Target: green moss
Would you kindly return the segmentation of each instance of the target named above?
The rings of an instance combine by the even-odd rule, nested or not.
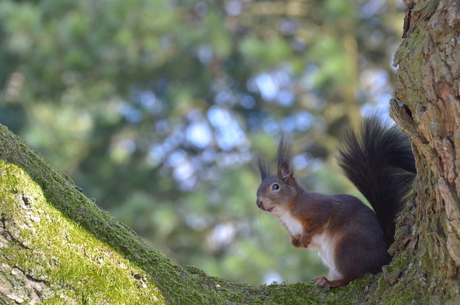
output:
[[[62,303],[67,297],[71,300],[83,300],[89,304],[96,304],[106,302],[110,304],[134,303],[145,304],[154,302],[165,303],[156,285],[145,272],[107,245],[96,238],[77,223],[71,221],[52,205],[48,203],[39,185],[33,181],[23,170],[0,159],[0,167],[3,173],[0,177],[0,197],[2,201],[1,215],[5,228],[12,236],[9,246],[5,247],[1,254],[2,260],[24,272],[29,277],[35,281],[46,283],[51,292],[44,296],[48,303]]]

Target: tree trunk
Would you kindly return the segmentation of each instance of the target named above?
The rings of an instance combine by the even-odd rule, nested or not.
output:
[[[406,105],[401,107],[396,99],[391,102],[392,116],[404,131],[408,133],[412,141],[417,164],[418,178],[415,185],[415,197],[403,216],[399,225],[399,233],[394,249],[396,254],[392,264],[388,269],[392,269],[391,277],[393,285],[412,290],[412,294],[418,294],[431,303],[445,303],[460,304],[459,290],[460,242],[460,179],[458,175],[460,171],[460,101],[460,1],[418,1],[414,3],[406,3],[407,7],[405,29],[406,37],[395,56],[395,63],[398,67],[396,90],[396,98]]]
[[[317,304],[325,303],[408,304],[448,303],[460,304],[459,268],[460,262],[460,180],[458,176],[460,168],[460,78],[459,30],[460,26],[460,3],[456,1],[431,1],[407,2],[408,8],[405,26],[406,36],[394,59],[399,68],[395,95],[404,107],[396,100],[392,101],[392,116],[411,137],[417,162],[418,177],[414,187],[414,193],[406,209],[399,218],[395,245],[391,249],[394,255],[393,262],[384,268],[384,272],[375,276],[368,275],[353,282],[349,286],[335,289],[327,293],[312,284],[277,284],[254,287],[207,276],[204,272],[194,267],[181,267],[171,262],[163,255],[145,245],[135,233],[99,208],[81,193],[71,180],[53,169],[16,136],[0,124],[0,304],[34,304],[42,301],[48,304],[148,304],[157,303],[180,304]]]

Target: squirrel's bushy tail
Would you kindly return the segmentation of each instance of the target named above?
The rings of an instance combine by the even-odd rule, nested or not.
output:
[[[405,198],[409,191],[416,172],[415,162],[408,137],[400,131],[398,126],[384,126],[377,116],[373,116],[364,120],[360,134],[349,130],[345,136],[337,157],[340,166],[348,178],[366,198],[373,208],[385,233],[386,242],[388,247],[394,242],[395,222],[396,215],[403,207]]]

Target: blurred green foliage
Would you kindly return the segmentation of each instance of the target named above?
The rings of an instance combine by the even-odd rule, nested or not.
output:
[[[294,164],[299,178],[309,190],[330,193],[346,192],[359,195],[338,173],[331,156],[337,144],[337,137],[345,124],[354,124],[362,114],[385,108],[392,93],[392,70],[390,63],[401,33],[403,14],[401,1],[365,0],[344,1],[340,0],[270,1],[240,0],[226,1],[120,0],[25,0],[21,1],[3,0],[0,4],[0,84],[0,122],[22,137],[56,167],[73,178],[96,203],[130,226],[154,247],[179,263],[196,265],[213,275],[228,279],[257,284],[274,281],[306,281],[325,272],[314,253],[292,247],[287,232],[275,218],[258,210],[255,204],[255,193],[260,181],[252,163],[255,152],[273,159],[281,133],[294,140]]]

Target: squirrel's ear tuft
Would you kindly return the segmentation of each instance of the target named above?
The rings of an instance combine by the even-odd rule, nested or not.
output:
[[[293,174],[293,172],[290,166],[287,162],[283,162],[279,165],[278,166],[278,177],[287,184],[294,179]]]
[[[279,167],[281,164],[281,163],[285,162],[289,165],[291,161],[291,150],[292,152],[291,144],[284,139],[284,136],[283,136],[280,141],[280,143],[278,147],[277,157],[278,165]]]
[[[290,143],[285,141],[284,137],[282,137],[278,148],[277,158],[278,160],[278,177],[284,181],[287,182],[292,179],[293,179],[293,172],[290,165],[291,161],[291,145]]]
[[[262,182],[267,176],[268,178],[271,174],[270,173],[270,166],[266,160],[260,155],[258,155],[257,158],[257,165],[261,176]]]

